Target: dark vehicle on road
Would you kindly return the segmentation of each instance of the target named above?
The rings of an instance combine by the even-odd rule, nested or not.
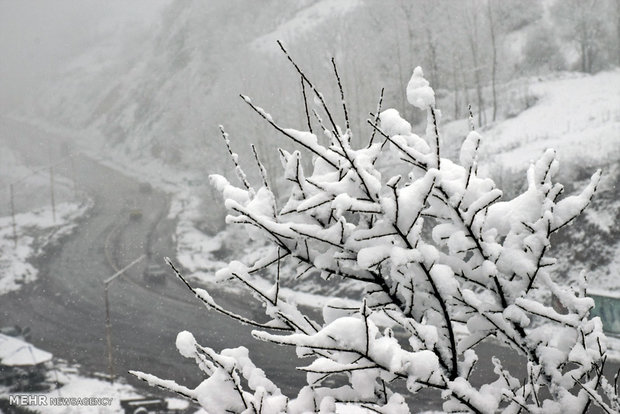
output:
[[[142,218],[143,214],[142,210],[138,208],[132,208],[134,209],[130,209],[129,214],[130,219],[135,220],[139,220]]]
[[[157,264],[149,264],[146,268],[144,272],[144,279],[149,282],[158,283],[164,284],[168,272],[161,266]]]
[[[127,202],[126,206],[129,216],[130,220],[139,220],[142,218],[143,214],[142,208],[139,205],[138,201],[135,199],[129,199]]]

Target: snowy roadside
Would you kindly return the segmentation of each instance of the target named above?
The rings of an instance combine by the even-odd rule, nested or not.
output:
[[[68,137],[72,139],[77,150],[92,159],[103,165],[119,172],[138,181],[147,183],[171,196],[170,209],[168,213],[168,219],[177,219],[177,227],[175,238],[178,245],[182,246],[175,254],[186,269],[196,269],[191,263],[196,263],[200,269],[211,269],[217,267],[220,263],[199,262],[199,255],[209,249],[219,249],[218,239],[206,235],[197,228],[196,220],[205,214],[199,210],[200,198],[195,194],[197,185],[209,185],[206,177],[179,171],[147,157],[138,159],[128,156],[124,151],[111,149],[104,151],[93,150],[83,143],[84,137],[88,137],[92,143],[101,142],[103,139],[98,132],[89,130],[77,131],[52,125],[40,119],[31,119],[16,117],[9,117],[12,121],[27,124],[49,134]],[[202,246],[202,250],[194,248],[198,245]],[[193,251],[189,246],[194,246]]]
[[[84,216],[92,205],[90,200],[80,204],[72,203],[61,203],[56,206],[56,221],[53,220],[51,207],[40,208],[29,212],[15,215],[15,232],[18,242],[14,242],[13,221],[11,216],[0,217],[0,295],[19,289],[23,284],[32,282],[37,279],[38,270],[31,264],[32,260],[43,253],[45,249],[55,244],[62,238],[72,233],[77,226],[77,221]]]
[[[182,172],[166,166],[154,160],[137,160],[120,151],[112,151],[107,153],[95,152],[84,147],[80,151],[104,165],[142,182],[147,182],[156,188],[169,194],[171,198],[170,208],[167,219],[176,219],[176,230],[174,235],[176,246],[175,258],[186,272],[185,276],[189,279],[216,289],[238,292],[240,288],[233,286],[216,284],[215,273],[227,264],[227,255],[233,253],[236,259],[246,262],[254,260],[264,253],[264,246],[251,242],[246,232],[228,227],[223,231],[211,235],[209,230],[201,229],[211,213],[199,195],[200,192],[207,192],[206,188],[210,186],[207,176]],[[283,297],[294,297],[297,304],[320,309],[330,299],[312,282],[302,283],[303,292],[299,292],[300,284],[296,283],[295,290],[285,287],[280,290]],[[91,134],[86,132],[80,133],[59,128],[40,122],[32,122],[28,120],[19,120],[19,122],[26,122],[50,133],[66,136],[77,136]],[[217,199],[209,201],[215,203],[224,203],[216,194]],[[213,217],[213,220],[221,220],[221,217]],[[257,283],[268,283],[264,280]],[[351,307],[356,302],[351,301]]]
[[[199,198],[188,193],[183,198],[175,197],[171,211],[177,219],[177,260],[181,266],[189,272],[186,276],[191,280],[197,281],[208,287],[237,293],[244,292],[244,286],[229,283],[219,284],[215,273],[229,264],[227,260],[236,260],[246,263],[252,263],[269,252],[270,247],[250,239],[246,231],[229,226],[224,230],[212,236],[199,230],[196,220],[201,217],[200,204]],[[296,280],[294,288],[284,286],[280,287],[280,296],[291,303],[320,310],[335,297],[321,290],[312,277]],[[255,276],[252,281],[258,286],[268,290],[274,282],[260,276]],[[354,300],[339,298],[343,306],[352,307],[359,307],[360,303]],[[297,270],[289,267],[284,272],[294,275]]]

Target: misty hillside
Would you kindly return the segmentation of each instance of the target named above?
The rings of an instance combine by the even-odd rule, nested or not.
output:
[[[515,116],[481,129],[483,139],[480,149],[483,174],[491,177],[504,192],[504,199],[510,199],[527,189],[526,171],[530,163],[538,159],[548,147],[557,150],[560,166],[557,181],[564,185],[566,194],[571,194],[584,186],[597,169],[602,169],[603,177],[591,206],[571,225],[562,230],[553,241],[553,253],[558,259],[558,278],[575,281],[584,269],[587,273],[592,287],[620,290],[620,284],[616,278],[620,269],[620,200],[618,191],[620,184],[620,71],[616,70],[593,75],[557,74],[546,79],[538,78],[528,80],[529,92],[535,101],[531,107]],[[460,146],[469,129],[467,119],[447,123],[442,129],[447,148]],[[296,288],[314,291],[326,288],[311,284],[300,287],[296,280]],[[351,294],[354,290],[350,283],[338,288]],[[248,249],[248,259],[258,254],[253,248]],[[237,252],[240,248],[232,241],[227,244]],[[192,269],[196,263],[196,259],[189,262]]]
[[[271,7],[269,3],[237,2],[235,7],[226,1],[198,2],[174,2],[166,9],[151,35],[131,39],[131,43],[118,50],[111,49],[106,45],[93,49],[73,62],[62,76],[62,82],[50,90],[39,104],[40,115],[51,125],[93,131],[99,134],[107,149],[123,152],[131,158],[157,158],[168,164],[191,163],[196,165],[217,159],[217,155],[204,151],[206,138],[214,135],[218,123],[230,120],[232,113],[244,108],[236,102],[238,93],[254,89],[252,81],[264,82],[260,75],[244,69],[259,60],[264,61],[258,71],[266,71],[265,60],[273,58],[263,52],[276,46],[274,38],[294,38],[293,32],[300,34],[318,24],[315,19],[329,20],[331,12],[345,12],[348,8],[333,0],[318,2],[306,1]],[[218,150],[219,143],[208,148]]]
[[[50,169],[47,165],[51,159],[47,155],[48,147],[45,142],[40,142],[38,150],[45,156],[38,156],[34,150],[29,156],[12,147],[18,147],[15,143],[24,138],[28,139],[29,130],[20,128],[20,124],[5,118],[0,118],[0,130],[2,149],[0,153],[0,167],[1,171],[0,178],[0,217],[10,215],[12,210],[16,213],[24,213],[50,204]],[[57,164],[54,179],[54,200],[59,203],[74,200],[75,196],[75,187],[73,181],[57,173],[63,169],[69,169],[69,161],[65,160],[62,164]]]
[[[382,8],[372,0],[363,1],[310,0],[286,3],[240,1],[174,2],[165,8],[160,20],[153,22],[148,33],[118,38],[111,37],[70,63],[57,83],[39,98],[36,116],[53,125],[96,132],[108,149],[114,148],[134,158],[153,157],[172,164],[189,163],[195,166],[223,154],[217,141],[217,124],[224,123],[236,128],[230,132],[245,141],[249,133],[269,142],[271,133],[249,124],[257,120],[236,96],[241,93],[253,96],[264,106],[289,122],[301,123],[303,119],[298,101],[299,86],[296,77],[275,42],[281,39],[313,79],[321,79],[319,86],[328,97],[337,97],[337,89],[330,72],[329,58],[333,56],[338,62],[353,119],[353,127],[364,134],[370,133],[365,123],[366,114],[374,109],[381,88],[386,88],[386,105],[404,107],[402,89],[415,65],[423,65],[445,101],[445,112],[453,118],[465,115],[467,103],[475,103],[476,85],[482,85],[482,95],[489,95],[488,75],[470,69],[481,60],[489,60],[488,39],[475,8],[459,10],[458,2],[447,2],[442,8],[424,3],[421,8],[398,0]],[[496,11],[504,27],[498,41],[504,50],[501,57],[506,64],[498,70],[504,78],[521,73],[528,35],[540,25],[539,12],[544,11],[536,1],[512,5],[513,14]],[[461,54],[463,48],[452,43],[450,36],[466,37],[476,43],[476,53],[470,57]],[[402,30],[393,31],[381,22],[403,20]],[[473,25],[480,26],[480,32],[469,32]],[[209,142],[207,152],[196,149],[204,148],[206,138]],[[488,103],[478,111],[486,115]],[[430,41],[433,49],[423,44]]]

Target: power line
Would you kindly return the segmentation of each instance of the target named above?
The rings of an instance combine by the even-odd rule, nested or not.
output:
[[[71,160],[76,156],[80,154],[80,152],[76,152],[68,155],[62,158],[58,161],[54,163],[48,165],[42,166],[36,169],[32,170],[32,173],[17,180],[8,184],[4,185],[3,189],[9,188],[11,185],[15,185],[20,183],[44,171],[49,171],[49,169],[66,162]]]

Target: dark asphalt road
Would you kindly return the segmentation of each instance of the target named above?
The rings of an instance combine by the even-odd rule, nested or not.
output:
[[[164,219],[168,206],[168,196],[155,190],[149,194],[140,193],[138,182],[81,155],[75,162],[80,189],[94,199],[94,207],[72,236],[37,260],[40,272],[38,281],[0,299],[1,324],[28,326],[32,329],[32,342],[41,348],[53,352],[55,356],[80,364],[89,371],[107,372],[103,280],[115,272],[110,262],[118,267],[124,266],[147,251],[148,239],[152,240],[152,262],[164,264],[163,256],[173,256],[175,251],[171,236],[175,224]],[[284,389],[290,392],[302,382],[305,375],[289,370],[295,358],[293,349],[279,349],[274,353],[271,345],[251,339],[249,329],[206,309],[171,272],[164,286],[157,284],[150,286],[141,274],[147,263],[140,263],[112,283],[109,289],[115,371],[128,378],[129,382],[144,387],[142,383],[125,374],[130,369],[144,371],[192,386],[203,378],[195,363],[180,356],[175,347],[176,334],[182,330],[190,330],[201,343],[219,350],[225,347],[248,346],[256,362],[277,379]],[[40,146],[45,139],[57,144],[59,139],[21,124],[19,138],[9,144],[23,151]],[[248,315],[248,301],[242,297],[222,294],[220,302]],[[141,208],[143,215],[139,220],[130,220],[128,206]],[[47,152],[41,162],[46,163]]]
[[[69,361],[81,364],[85,370],[92,372],[107,372],[105,340],[105,319],[102,281],[115,272],[114,266],[122,267],[151,249],[152,255],[149,261],[163,264],[163,256],[174,256],[172,237],[174,222],[164,219],[168,206],[168,196],[158,191],[146,194],[140,192],[138,182],[85,157],[78,157],[75,163],[80,189],[94,199],[94,207],[72,236],[37,260],[40,271],[39,280],[16,293],[0,297],[0,324],[28,326],[32,329],[32,341],[35,345]],[[290,396],[303,384],[305,375],[294,371],[293,367],[308,362],[298,360],[291,348],[278,348],[252,339],[247,328],[205,309],[171,273],[165,285],[149,285],[142,275],[144,261],[112,283],[109,290],[115,370],[139,388],[155,393],[160,393],[125,373],[130,369],[145,371],[193,387],[203,378],[195,363],[181,357],[174,346],[176,335],[181,330],[190,330],[202,344],[217,349],[242,345],[249,348],[254,361]],[[474,374],[474,382],[481,383],[494,378],[491,364],[484,363],[495,354],[516,377],[521,378],[525,372],[525,361],[507,349],[490,343],[483,343],[476,348],[481,360]],[[59,148],[62,140],[23,124],[10,123],[11,128],[19,130],[8,144],[22,152],[36,147]],[[217,294],[218,301],[235,311],[247,315],[260,313],[258,309],[250,307],[251,300],[235,295]],[[437,392],[422,392],[412,404],[417,410],[439,408]],[[141,219],[131,220],[127,206],[142,209]],[[619,369],[618,363],[608,363],[607,369],[611,372]],[[45,164],[49,154],[44,153],[38,162]],[[33,165],[38,154],[31,154]]]

